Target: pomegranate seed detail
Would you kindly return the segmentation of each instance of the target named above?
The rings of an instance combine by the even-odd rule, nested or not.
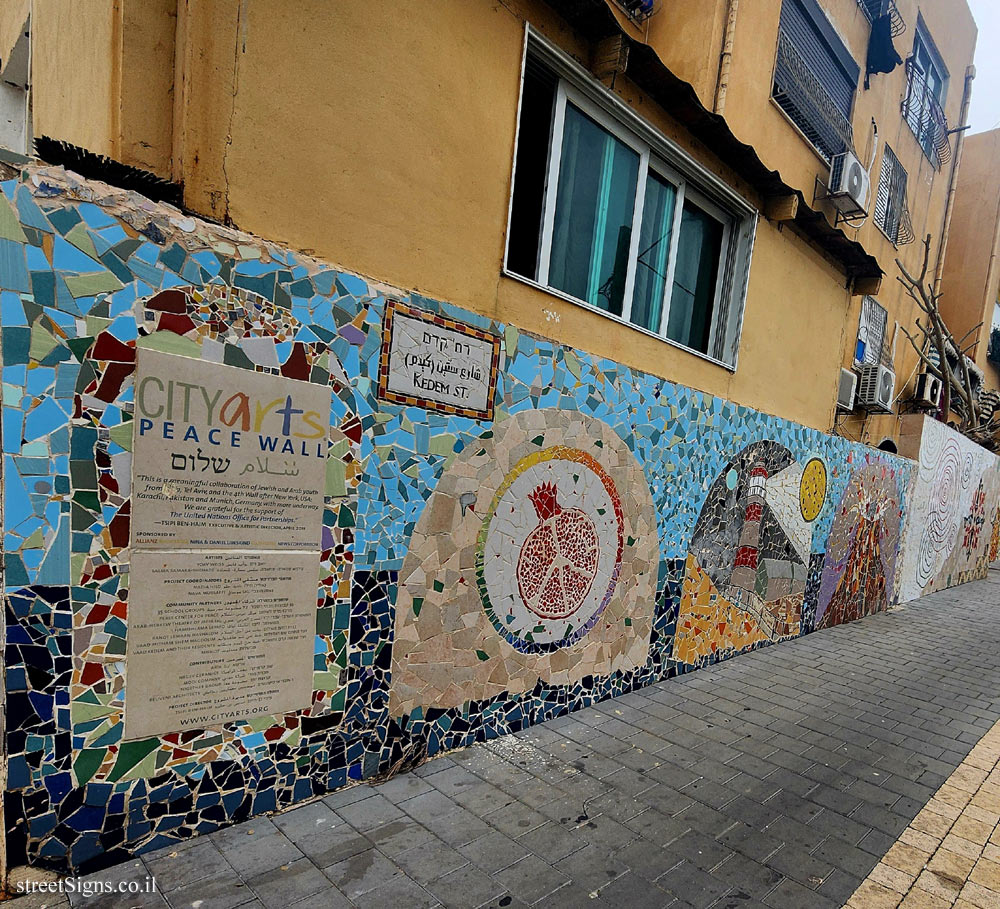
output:
[[[526,538],[521,548],[517,564],[518,591],[526,607],[543,619],[562,619],[573,615],[583,604],[596,576],[599,556],[599,537],[593,522],[585,512],[578,508],[562,509],[558,502],[556,485],[552,483],[541,483],[529,496],[540,522]]]

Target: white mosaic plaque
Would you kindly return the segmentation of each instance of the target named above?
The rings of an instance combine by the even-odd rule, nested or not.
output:
[[[379,397],[388,401],[492,420],[493,400],[499,357],[499,337],[460,322],[410,307],[397,301],[389,301],[386,310],[379,381]]]
[[[149,350],[139,349],[136,375],[131,527],[133,548],[184,548],[319,549],[330,416],[330,390],[324,386]]]
[[[229,722],[289,712],[310,705],[313,684],[312,659],[315,628],[317,560],[316,552],[170,552],[140,551],[132,555],[129,578],[128,649],[124,738],[135,739],[173,732],[213,727]]]

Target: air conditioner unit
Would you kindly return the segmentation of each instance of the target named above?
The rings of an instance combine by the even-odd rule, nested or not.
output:
[[[856,373],[851,370],[842,368],[841,371],[838,391],[837,406],[837,410],[849,411],[854,411],[858,377]]]
[[[851,152],[845,152],[833,157],[828,187],[830,202],[842,212],[856,214],[865,212],[870,191],[870,176],[860,160]]]
[[[857,400],[858,405],[870,411],[892,413],[895,384],[895,374],[890,368],[880,364],[865,364],[860,367]]]
[[[941,379],[925,371],[918,376],[914,400],[920,407],[939,408],[943,387]]]

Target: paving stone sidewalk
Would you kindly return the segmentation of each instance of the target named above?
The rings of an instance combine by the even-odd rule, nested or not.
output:
[[[844,905],[911,822],[1000,716],[1000,574],[869,618],[726,661],[511,736],[444,756],[378,786],[357,786],[269,818],[258,818],[92,876],[104,880],[156,878],[161,893],[136,898],[71,899],[73,907],[317,907],[605,907],[832,909]]]
[[[997,723],[972,750],[963,762],[913,820],[847,903],[849,909],[972,909],[994,909],[1000,905],[1000,723]]]

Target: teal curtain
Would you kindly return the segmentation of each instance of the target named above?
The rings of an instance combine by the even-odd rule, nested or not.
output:
[[[659,333],[665,294],[666,277],[676,194],[676,188],[650,171],[646,183],[636,274],[630,320],[635,324]]]
[[[622,312],[640,155],[626,146],[571,104],[566,107],[549,274],[549,285],[616,315]]]
[[[707,353],[715,298],[715,294],[724,228],[722,224],[689,201],[684,201],[668,323],[667,335],[670,339],[700,352]]]

